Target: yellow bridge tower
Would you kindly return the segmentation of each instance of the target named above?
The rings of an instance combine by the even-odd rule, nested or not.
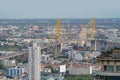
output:
[[[92,38],[94,41],[95,33],[95,21],[93,16],[91,21],[92,31]]]
[[[57,30],[58,34],[58,42],[60,42],[61,38],[60,40],[61,36],[61,30],[60,26],[61,26],[60,18],[58,16],[58,23],[57,21],[58,30],[57,28],[58,32]]]

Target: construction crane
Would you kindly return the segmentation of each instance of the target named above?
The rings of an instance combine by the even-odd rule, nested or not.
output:
[[[58,37],[58,42],[60,42],[61,38],[60,40],[61,36],[61,31],[60,24],[61,26],[60,18],[58,16],[58,20],[57,24],[58,28],[57,27]]]
[[[93,16],[91,21],[92,31],[92,38],[94,41],[95,33],[95,21]]]

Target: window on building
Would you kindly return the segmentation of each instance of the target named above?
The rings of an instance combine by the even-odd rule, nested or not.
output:
[[[45,56],[42,56],[42,60],[45,60]]]
[[[106,71],[106,66],[104,66],[104,71]]]
[[[114,72],[114,66],[109,65],[105,65],[104,67],[104,71],[110,72]]]
[[[120,66],[116,66],[116,72],[120,72]]]

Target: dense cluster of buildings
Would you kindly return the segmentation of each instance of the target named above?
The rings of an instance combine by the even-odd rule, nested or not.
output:
[[[23,58],[20,56],[15,57],[8,59],[0,61],[0,80],[64,80],[66,75],[67,76],[71,76],[88,75],[94,77],[95,80],[118,80],[120,79],[119,74],[120,76],[120,66],[119,62],[120,56],[119,58],[120,49],[119,51],[120,43],[120,35],[119,37],[120,29],[118,28],[109,28],[98,26],[95,27],[95,34],[94,39],[91,38],[92,32],[91,26],[84,24],[86,25],[71,24],[73,25],[66,24],[62,24],[60,29],[61,33],[61,41],[60,43],[57,39],[58,33],[55,25],[51,24],[52,25],[42,25],[42,27],[38,25],[31,25],[17,26],[13,25],[5,26],[7,25],[1,26],[0,27],[0,57],[2,57],[22,51],[27,51],[27,54],[26,61],[23,60],[24,56],[22,56]]]

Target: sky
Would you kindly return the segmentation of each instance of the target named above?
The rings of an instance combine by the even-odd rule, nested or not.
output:
[[[0,0],[0,18],[3,19],[23,19],[30,18],[28,19],[35,18],[58,18],[58,15],[61,18],[89,18],[93,17],[98,18],[120,18],[120,0]]]

